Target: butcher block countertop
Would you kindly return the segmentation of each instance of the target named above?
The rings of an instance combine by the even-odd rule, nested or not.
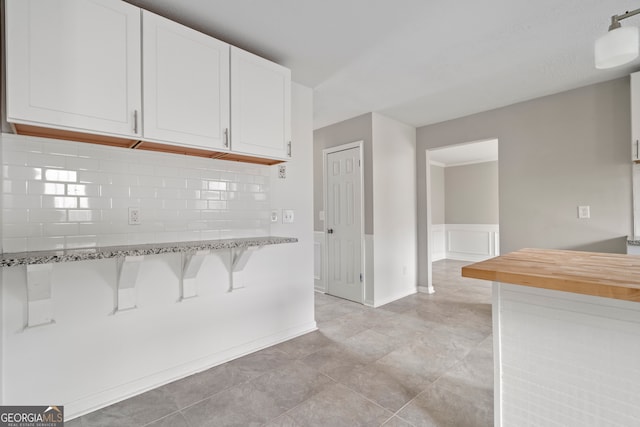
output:
[[[561,291],[631,301],[640,302],[640,256],[630,255],[542,249],[523,249],[518,251],[466,266],[462,268],[462,276],[499,282]]]

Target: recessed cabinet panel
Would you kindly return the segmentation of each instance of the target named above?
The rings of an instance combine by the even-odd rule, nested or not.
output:
[[[141,108],[140,57],[140,9],[124,2],[110,0],[6,0],[7,51],[7,118],[9,122],[24,123],[128,136],[136,135],[139,128],[134,121]]]
[[[248,153],[278,158],[288,158],[290,153],[291,111],[291,85],[290,70],[279,65],[240,49],[231,47],[231,76],[232,148],[234,152]]]
[[[144,139],[178,143],[199,148],[224,149],[228,141],[229,115],[229,45],[206,35],[149,12],[143,10],[143,51]]]

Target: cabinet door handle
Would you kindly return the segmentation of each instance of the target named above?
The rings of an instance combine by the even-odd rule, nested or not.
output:
[[[639,141],[640,140],[636,140],[635,142],[636,148],[636,152],[635,159],[640,159]]]
[[[134,122],[134,126],[133,131],[136,135],[138,132],[138,110],[134,110],[133,116]]]
[[[229,146],[229,129],[227,128],[225,128],[224,133],[224,146],[228,148]]]
[[[289,158],[290,157],[292,156],[292,143],[290,140],[288,143],[288,148],[287,152]]]
[[[334,230],[330,228],[327,230],[328,235],[329,234],[333,234],[334,232]]]

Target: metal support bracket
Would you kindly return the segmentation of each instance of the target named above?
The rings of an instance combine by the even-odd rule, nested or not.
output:
[[[189,253],[182,253],[182,273],[180,279],[180,301],[184,301],[186,299],[197,297],[197,286],[196,279],[206,256],[210,254],[211,250],[202,250]]]
[[[51,275],[53,268],[53,264],[34,264],[26,266],[27,288],[27,322],[26,329],[55,323],[53,309],[52,290]]]
[[[116,300],[116,306],[114,310],[114,314],[124,311],[131,310],[137,308],[136,301],[136,290],[135,288],[140,267],[145,256],[125,256],[117,259],[118,278]]]

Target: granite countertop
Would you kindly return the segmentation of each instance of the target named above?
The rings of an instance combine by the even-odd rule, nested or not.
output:
[[[463,267],[461,276],[506,283],[623,300],[640,302],[640,257],[621,254],[597,253],[561,250],[533,249],[521,249],[521,250]]]
[[[136,256],[153,255],[169,253],[194,252],[205,250],[215,250],[235,248],[243,248],[297,242],[298,238],[288,237],[265,236],[267,237],[242,238],[179,242],[137,245],[116,246],[46,251],[40,251],[2,254],[0,260],[0,267],[8,267],[24,265],[56,263],[115,258],[129,256]]]

